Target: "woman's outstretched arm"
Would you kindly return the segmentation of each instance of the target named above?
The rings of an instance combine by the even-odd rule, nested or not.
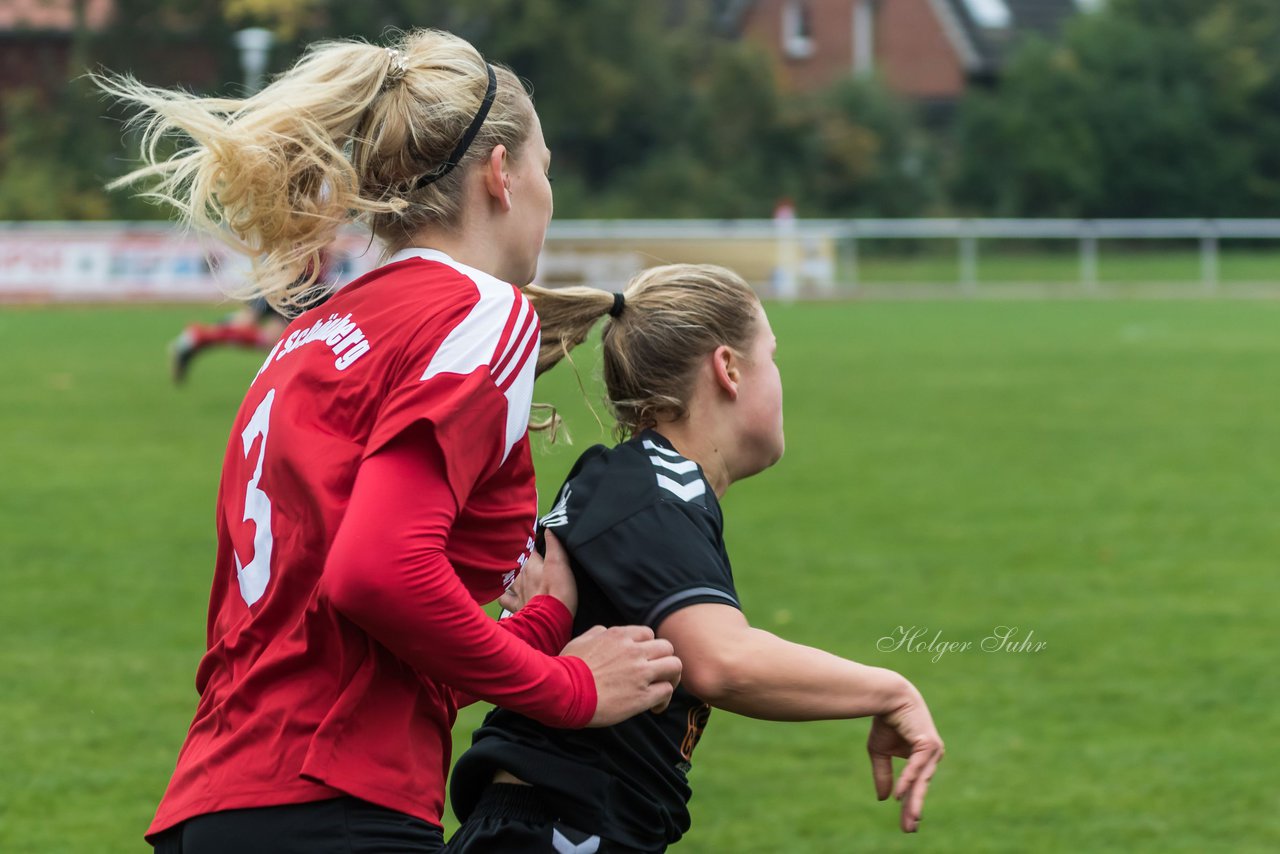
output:
[[[908,833],[917,829],[928,784],[943,753],[943,744],[922,695],[907,679],[892,671],[853,662],[818,649],[794,643],[750,626],[742,612],[725,604],[696,604],[672,613],[658,627],[658,636],[670,640],[683,664],[683,683],[692,693],[714,707],[757,718],[790,721],[873,717],[868,746],[878,798],[882,800],[892,794],[903,802],[901,828]],[[893,787],[892,756],[908,759]]]

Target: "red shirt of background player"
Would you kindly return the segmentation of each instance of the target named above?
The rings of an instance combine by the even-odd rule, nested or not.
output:
[[[588,667],[577,658],[552,657],[569,639],[571,615],[557,599],[538,596],[514,618],[497,624],[467,600],[490,602],[508,585],[531,551],[536,498],[527,427],[539,341],[538,319],[518,289],[432,250],[411,249],[340,291],[330,301],[294,320],[253,381],[232,429],[217,503],[218,555],[208,623],[208,650],[196,674],[200,703],[149,836],[194,816],[222,810],[314,801],[347,794],[439,824],[459,689],[564,727],[584,726],[595,711],[595,687]],[[321,577],[336,537],[362,460],[406,435],[435,445],[448,482],[443,504],[456,506],[443,551],[454,571],[440,573],[432,596],[439,613],[392,652],[330,606]],[[373,526],[358,543],[377,550],[391,533]]]

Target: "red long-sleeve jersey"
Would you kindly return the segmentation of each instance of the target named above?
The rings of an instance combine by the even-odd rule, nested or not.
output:
[[[233,425],[217,503],[218,550],[209,613],[206,653],[197,672],[198,708],[149,836],[199,814],[352,795],[439,824],[458,692],[503,705],[556,726],[583,727],[595,711],[594,683],[585,663],[553,654],[567,642],[571,616],[558,601],[542,596],[500,627],[479,609],[509,585],[531,552],[536,500],[527,429],[539,335],[536,314],[517,289],[431,250],[408,250],[293,322],[255,377]]]

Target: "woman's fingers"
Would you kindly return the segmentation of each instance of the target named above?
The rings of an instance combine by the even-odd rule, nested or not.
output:
[[[922,702],[901,708],[893,714],[874,717],[868,744],[877,796],[881,801],[892,795],[901,802],[900,826],[904,832],[912,833],[918,830],[929,784],[944,753],[944,747],[927,709]],[[907,758],[895,784],[892,763],[895,756]]]
[[[941,744],[922,747],[913,753],[899,778],[899,782],[895,796],[902,801],[901,826],[904,832],[912,833],[918,829],[929,784],[942,754]]]
[[[567,554],[555,534],[550,530],[544,528],[545,552],[545,560],[549,562],[557,562],[564,565],[567,570],[569,564]]]
[[[878,801],[884,801],[890,796],[893,786],[893,776],[892,757],[886,754],[871,752],[870,757],[874,782]]]
[[[678,681],[681,668],[670,641],[655,638],[652,629],[642,626],[618,626],[607,629],[597,626],[577,637],[566,646],[562,654],[580,657],[591,670],[597,687],[597,709],[591,726],[608,726],[647,709],[665,708]]]

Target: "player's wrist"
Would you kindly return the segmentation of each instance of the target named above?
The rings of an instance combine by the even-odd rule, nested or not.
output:
[[[568,692],[568,706],[559,727],[567,729],[580,729],[589,725],[595,717],[599,700],[595,676],[586,661],[574,655],[562,655],[555,657],[568,675],[573,689]]]
[[[894,671],[883,669],[878,692],[884,709],[877,714],[888,716],[893,716],[914,705],[922,700],[920,693],[916,687],[905,677]]]
[[[575,615],[573,609],[562,598],[550,593],[538,593],[531,597],[525,604],[525,609],[533,609],[543,613],[549,618],[565,625],[567,631],[571,626]]]

